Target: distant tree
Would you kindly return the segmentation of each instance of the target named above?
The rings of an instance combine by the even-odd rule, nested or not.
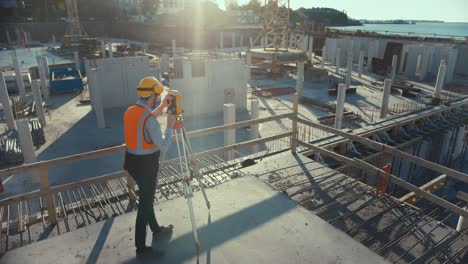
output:
[[[299,9],[291,13],[291,24],[299,23],[305,20],[311,20],[323,23],[327,25],[335,26],[342,25],[348,25],[350,22],[350,20],[346,13],[330,8],[312,8],[308,9],[304,8],[299,8]]]
[[[250,1],[243,5],[239,6],[239,9],[248,10],[253,10],[254,13],[258,15],[260,14],[262,8],[262,4],[260,0],[250,0]]]
[[[237,0],[225,0],[225,6],[226,10],[238,10],[239,8],[239,4],[238,6]]]

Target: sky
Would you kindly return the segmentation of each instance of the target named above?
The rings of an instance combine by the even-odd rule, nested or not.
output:
[[[439,20],[449,22],[468,22],[468,0],[290,0],[291,8],[295,10],[301,7],[309,8],[314,7],[330,7],[341,11],[345,11],[351,18],[358,19],[381,20],[391,19],[420,20]],[[216,0],[220,8],[224,9],[224,0]],[[240,4],[248,2],[248,0],[236,0]]]

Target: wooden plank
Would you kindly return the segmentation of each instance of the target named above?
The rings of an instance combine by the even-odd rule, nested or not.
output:
[[[431,192],[441,187],[445,184],[447,177],[447,175],[443,174],[419,187],[420,189]],[[400,202],[413,204],[419,200],[419,198],[414,192],[410,192],[399,199],[401,201]]]
[[[458,191],[457,194],[456,198],[457,196],[457,198],[466,202],[468,202],[468,193],[466,193],[462,191]]]
[[[273,141],[279,139],[292,136],[293,132],[289,132],[281,134],[264,138],[257,139],[238,143],[228,146],[205,151],[204,152],[196,153],[191,156],[194,158],[198,158],[198,157],[217,153],[224,152],[230,150],[236,150],[242,148],[249,147],[255,144],[259,144],[264,143],[269,141]]]
[[[354,167],[357,167],[372,173],[383,176],[387,177],[389,181],[394,183],[410,191],[414,192],[418,195],[432,202],[457,214],[464,216],[468,216],[468,212],[461,208],[443,199],[423,190],[418,187],[411,184],[370,164],[366,162],[356,158],[351,159],[320,147],[315,146],[309,143],[299,141],[299,144],[312,149],[318,152],[322,155],[328,156],[339,161],[349,164]]]
[[[222,131],[230,129],[233,129],[245,127],[252,125],[268,122],[287,118],[292,118],[294,115],[294,113],[285,113],[287,114],[276,115],[268,117],[250,120],[235,123],[223,125],[221,126],[213,127],[200,130],[187,132],[187,136],[190,138],[191,137],[195,137]]]
[[[358,142],[372,149],[379,151],[383,151],[398,157],[409,160],[421,166],[438,172],[442,174],[446,174],[464,182],[468,182],[468,175],[466,174],[426,160],[399,150],[394,147],[383,144],[369,139],[361,136],[352,134],[333,128],[316,123],[300,118],[298,118],[298,122],[338,135]]]
[[[50,192],[50,188],[48,176],[48,172],[47,168],[41,168],[40,171],[40,186],[41,192],[47,193],[45,195],[46,201],[46,205],[49,217],[49,222],[52,224],[56,224],[57,222],[56,208],[55,203],[52,192]]]

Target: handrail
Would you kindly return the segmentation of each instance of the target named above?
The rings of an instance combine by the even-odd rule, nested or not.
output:
[[[103,156],[123,152],[125,151],[125,144],[94,151],[86,152],[59,158],[27,164],[25,164],[15,167],[0,170],[0,177],[3,176],[10,175],[22,172],[29,171],[36,169],[45,168],[62,165],[82,160]],[[288,118],[292,118],[293,113],[285,113],[287,114],[276,115],[268,117],[244,121],[200,130],[187,132],[187,137],[196,137],[229,129],[239,128],[266,122]]]

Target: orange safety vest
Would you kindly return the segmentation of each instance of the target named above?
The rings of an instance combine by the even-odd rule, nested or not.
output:
[[[134,154],[144,154],[148,151],[154,149],[154,144],[151,140],[149,141],[146,140],[144,134],[144,128],[147,120],[152,114],[143,107],[138,105],[134,105],[127,109],[124,115],[124,128],[125,140],[126,146],[128,151]]]

